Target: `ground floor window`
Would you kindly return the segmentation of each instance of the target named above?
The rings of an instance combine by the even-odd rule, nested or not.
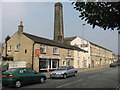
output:
[[[65,65],[65,61],[63,61],[63,65]]]
[[[83,61],[84,67],[87,67],[87,60],[85,60]]]
[[[42,69],[46,69],[48,65],[47,60],[42,60],[44,59],[40,60],[40,68]]]
[[[46,70],[55,69],[59,67],[59,60],[57,59],[40,59],[39,64],[39,69],[42,70]]]
[[[72,60],[68,59],[68,65],[71,65],[71,61]]]
[[[52,60],[52,68],[57,68],[58,66],[58,60]]]
[[[94,67],[94,60],[91,61],[91,66]]]
[[[100,65],[102,65],[102,59],[100,59]]]
[[[80,66],[80,60],[78,60],[78,66]]]

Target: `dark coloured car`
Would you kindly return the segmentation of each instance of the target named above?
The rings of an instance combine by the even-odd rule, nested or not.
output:
[[[72,66],[60,66],[60,67],[55,70],[56,71],[51,72],[50,77],[53,78],[64,78],[64,79],[68,77],[69,76],[76,76],[77,72],[77,69]]]
[[[111,62],[110,67],[116,67],[117,65],[117,63],[112,63]]]
[[[46,75],[41,73],[36,72],[36,71],[31,68],[12,68],[14,69],[10,69],[4,72],[3,71],[2,78],[2,84],[8,86],[20,87],[24,84],[28,84],[38,82],[44,83],[46,79]]]

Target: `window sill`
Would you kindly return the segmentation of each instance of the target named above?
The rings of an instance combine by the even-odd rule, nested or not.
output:
[[[46,54],[46,52],[42,52],[39,54]]]
[[[19,50],[15,50],[15,52],[19,52]]]
[[[59,55],[59,53],[53,53],[53,55]]]
[[[8,52],[11,52],[11,50],[8,50]]]

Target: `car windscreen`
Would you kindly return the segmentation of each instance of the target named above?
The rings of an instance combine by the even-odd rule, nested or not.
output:
[[[66,66],[62,66],[58,68],[56,69],[58,70],[65,70],[66,68]]]
[[[5,73],[10,73],[15,71],[17,69],[10,69],[4,72]]]

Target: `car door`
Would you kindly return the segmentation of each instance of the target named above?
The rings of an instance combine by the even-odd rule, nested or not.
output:
[[[28,73],[26,68],[23,69],[23,68],[19,70],[19,78],[22,82],[24,84],[30,83],[30,77]]]
[[[71,70],[69,65],[67,68],[67,76],[70,76],[71,74]]]
[[[36,72],[30,68],[28,69],[27,70],[27,71],[29,75],[29,80],[32,82],[38,82],[40,77],[39,77],[37,72]]]
[[[74,75],[75,71],[75,69],[72,65],[71,67],[71,75]]]

